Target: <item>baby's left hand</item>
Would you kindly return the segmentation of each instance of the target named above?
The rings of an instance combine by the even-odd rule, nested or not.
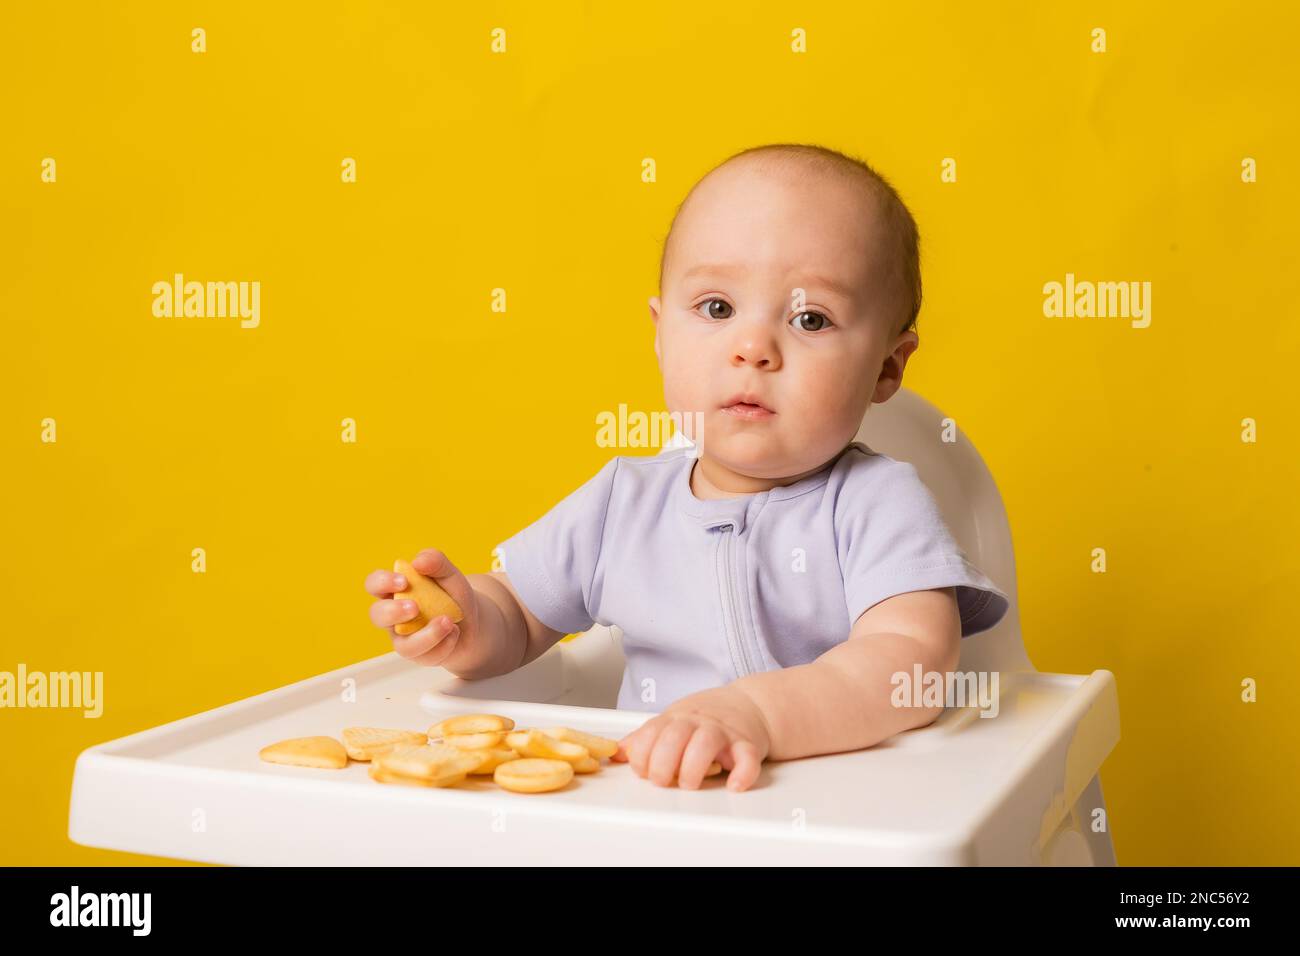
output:
[[[726,686],[689,695],[675,702],[620,741],[619,751],[610,759],[629,762],[638,775],[660,786],[670,785],[676,777],[679,788],[698,789],[710,763],[716,760],[729,772],[727,786],[734,791],[746,790],[757,779],[763,761],[770,751],[770,733],[761,711],[743,691]]]

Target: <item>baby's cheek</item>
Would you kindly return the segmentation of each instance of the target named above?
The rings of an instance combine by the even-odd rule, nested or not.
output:
[[[816,423],[818,433],[855,435],[869,406],[875,380],[860,374],[851,374],[845,369],[816,376],[809,386],[799,390],[796,401],[804,420]]]
[[[666,394],[670,393],[684,402],[699,398],[713,380],[702,374],[715,366],[709,357],[710,353],[698,343],[679,342],[674,339],[661,345],[661,367]]]
[[[665,369],[664,386],[665,403],[670,410],[682,412],[700,411],[708,407],[706,398],[701,389],[702,374],[682,374],[681,368],[670,370]]]
[[[801,408],[808,410],[817,409],[824,416],[844,418],[871,393],[874,380],[870,381],[860,368],[831,362],[827,367],[818,368],[815,373],[804,377],[802,384],[793,398]]]

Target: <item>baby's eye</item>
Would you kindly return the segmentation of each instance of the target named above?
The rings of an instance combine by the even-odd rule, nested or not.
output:
[[[798,327],[802,330],[812,332],[819,331],[830,324],[828,318],[821,313],[813,312],[803,312],[794,317],[791,321],[800,323]],[[808,328],[801,320],[809,317],[820,319],[823,325],[816,328]]]
[[[697,308],[705,306],[710,306],[709,313],[709,318],[722,319],[728,318],[735,312],[729,304],[721,299],[713,298],[704,301]],[[718,315],[711,307],[718,304],[728,310],[728,314],[722,315]]]

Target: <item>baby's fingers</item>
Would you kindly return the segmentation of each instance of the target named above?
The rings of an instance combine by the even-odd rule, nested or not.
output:
[[[439,666],[457,649],[460,632],[456,631],[449,636],[431,650],[420,656],[413,659],[412,663],[423,666]]]
[[[377,569],[369,574],[364,582],[367,593],[377,597],[387,597],[396,592],[406,589],[406,581],[404,576],[393,572],[381,569]]]
[[[727,737],[722,728],[716,725],[701,725],[690,740],[681,759],[678,775],[678,786],[683,789],[698,789],[701,785],[709,766],[719,754],[727,749]]]
[[[676,781],[683,752],[697,729],[696,721],[686,718],[677,718],[669,722],[659,734],[649,756],[646,776],[657,786],[670,786]]]
[[[652,718],[637,729],[626,735],[619,742],[619,750],[611,759],[617,761],[628,762],[639,776],[644,777],[647,760],[659,728],[662,722],[660,718]]]
[[[475,599],[473,590],[465,576],[442,550],[434,548],[425,548],[412,559],[411,564],[416,571],[434,580],[459,606],[465,614],[470,614]]]
[[[618,742],[618,749],[615,754],[610,757],[611,761],[618,762],[630,762],[631,749],[635,744],[636,731],[624,736]]]
[[[415,601],[407,599],[386,599],[373,602],[370,607],[369,614],[372,623],[380,627],[390,627],[396,624],[413,619],[419,612]]]
[[[730,749],[732,767],[728,775],[727,788],[733,791],[742,791],[752,786],[760,774],[762,761],[757,746],[747,740],[737,740]]]
[[[460,628],[445,615],[440,615],[424,627],[408,636],[392,635],[394,650],[402,657],[424,665],[436,665],[454,650],[455,640],[460,634]],[[430,654],[437,649],[440,655]]]

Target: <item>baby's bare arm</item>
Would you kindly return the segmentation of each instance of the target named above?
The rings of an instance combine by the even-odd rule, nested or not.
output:
[[[481,679],[510,672],[530,662],[566,635],[544,624],[533,615],[518,597],[506,573],[495,572],[466,575],[467,579],[477,598],[479,610],[477,639],[457,648],[442,665],[463,679]]]
[[[953,587],[900,594],[877,604],[859,617],[848,639],[807,664],[748,675],[728,685],[744,692],[761,710],[772,734],[769,759],[782,760],[827,753],[847,752],[869,747],[902,731],[931,723],[942,711],[943,707],[894,706],[891,699],[895,686],[891,678],[900,671],[912,675],[916,663],[926,672],[948,673],[956,668],[960,654],[960,617]]]

